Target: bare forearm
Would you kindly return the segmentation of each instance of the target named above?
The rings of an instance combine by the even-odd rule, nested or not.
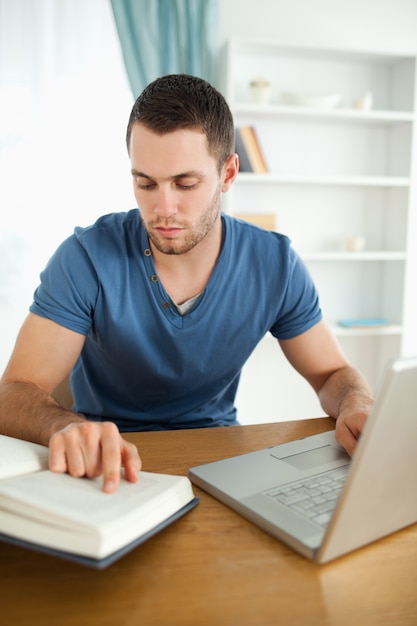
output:
[[[18,381],[0,384],[0,433],[38,443],[48,445],[51,436],[71,423],[85,421],[80,415],[64,409],[48,394],[32,383]]]
[[[322,406],[326,412],[336,420],[336,439],[347,451],[351,456],[354,452],[372,405],[372,392],[364,377],[356,370],[350,367],[345,367],[331,374],[318,393]]]
[[[361,410],[368,412],[372,405],[372,392],[365,378],[355,369],[351,367],[345,367],[333,373],[328,379],[318,393],[321,404],[326,413],[336,419],[343,412],[354,409]]]
[[[124,467],[124,477],[134,483],[137,479],[141,463],[136,447],[122,438],[116,425],[111,422],[95,422],[84,419],[81,415],[66,410],[58,404],[50,394],[72,369],[83,348],[85,337],[42,317],[30,313],[19,334],[14,351],[0,383],[0,433],[49,446],[49,468],[55,472],[68,472],[71,476],[103,477],[103,490],[110,493],[116,489],[122,475],[120,468]]]

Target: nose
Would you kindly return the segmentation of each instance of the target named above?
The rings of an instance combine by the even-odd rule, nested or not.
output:
[[[166,218],[178,214],[178,209],[177,200],[175,192],[171,189],[167,189],[161,188],[158,192],[154,209],[155,212],[158,216]]]

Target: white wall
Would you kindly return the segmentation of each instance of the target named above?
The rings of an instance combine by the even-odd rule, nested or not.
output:
[[[132,98],[125,73],[118,39],[108,0],[0,0],[0,372],[4,369],[14,344],[15,336],[26,314],[42,268],[59,243],[72,232],[75,225],[88,225],[101,214],[135,207],[131,184],[130,168],[124,139]]]
[[[309,44],[318,43],[331,46],[351,46],[365,50],[410,51],[415,52],[417,48],[417,0],[223,0],[219,0],[220,16],[219,43],[223,43],[230,37],[257,37]]]

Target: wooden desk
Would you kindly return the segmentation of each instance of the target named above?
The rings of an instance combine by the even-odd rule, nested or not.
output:
[[[205,493],[195,488],[201,499],[199,506],[173,525],[106,570],[96,571],[51,557],[0,543],[0,624],[18,626],[85,626],[211,625],[215,626],[304,625],[308,626],[371,625],[415,626],[417,622],[417,525],[324,566],[318,566],[304,559]],[[257,449],[332,428],[335,423],[328,418],[296,422],[215,429],[130,434],[129,439],[137,444],[146,470],[185,474],[190,466]]]

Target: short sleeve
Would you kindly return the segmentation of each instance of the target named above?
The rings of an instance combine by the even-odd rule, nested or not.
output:
[[[97,299],[99,284],[95,270],[86,252],[75,235],[73,235],[63,242],[51,258],[40,276],[41,282],[34,294],[34,300],[30,308],[31,312],[45,318],[50,319],[71,330],[86,335],[92,326],[95,303]]]
[[[318,293],[312,278],[307,268],[304,263],[295,251],[289,246],[289,261],[287,271],[286,291],[284,297],[282,309],[278,321],[271,327],[271,332],[277,339],[290,339],[299,335],[307,331],[322,319],[322,312],[320,306]]]

